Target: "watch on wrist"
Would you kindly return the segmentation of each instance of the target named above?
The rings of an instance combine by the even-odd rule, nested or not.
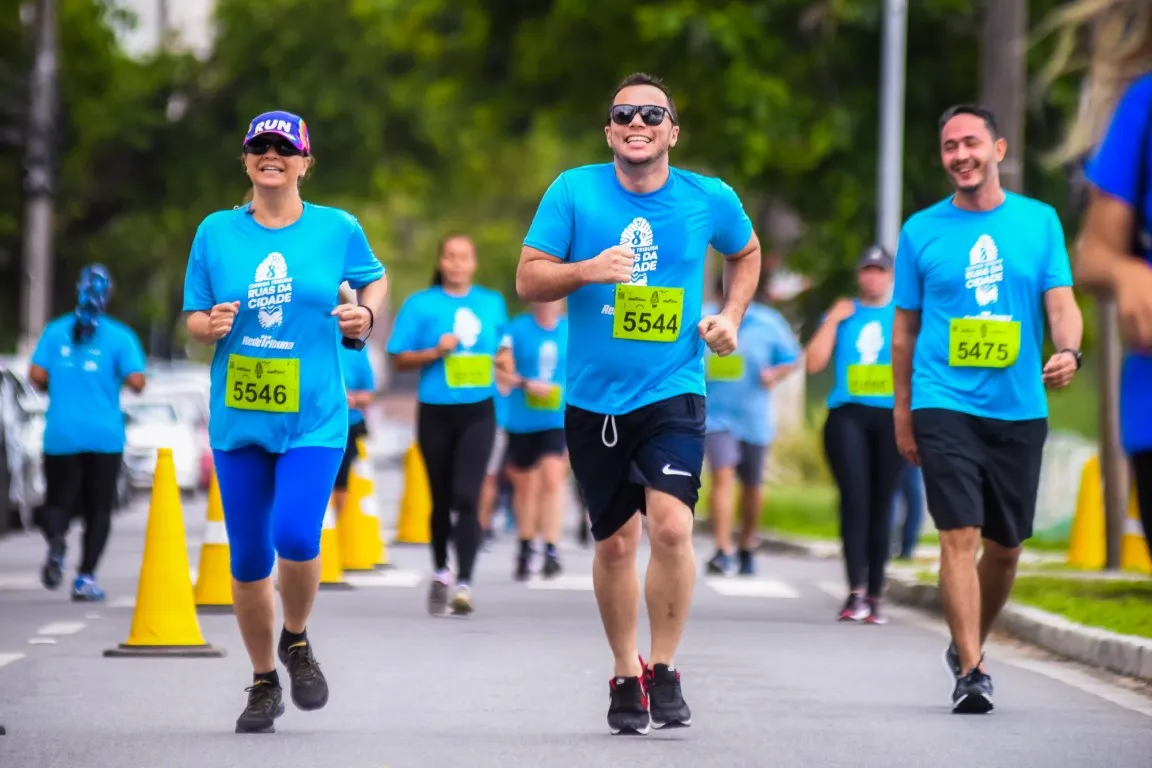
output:
[[[1079,370],[1082,366],[1082,353],[1078,350],[1067,348],[1065,349],[1061,349],[1060,352],[1070,354],[1073,356],[1076,362],[1076,369]]]

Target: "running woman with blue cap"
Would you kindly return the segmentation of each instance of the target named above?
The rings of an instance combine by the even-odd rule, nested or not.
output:
[[[66,539],[72,517],[79,512],[85,523],[82,556],[72,590],[73,601],[102,601],[105,595],[95,581],[95,572],[108,540],[125,440],[125,427],[119,399],[124,385],[139,393],[145,386],[145,357],[139,339],[131,328],[105,314],[112,290],[112,280],[105,266],[92,264],[83,268],[76,287],[78,302],[74,311],[48,323],[31,358],[29,377],[35,386],[49,395],[43,438],[43,467],[46,490],[45,505],[37,511],[37,522],[48,543],[48,555],[40,576],[46,588],[55,589],[60,585],[65,564]]]
[[[704,457],[705,417],[705,348],[724,357],[736,351],[738,330],[757,286],[761,258],[759,241],[735,191],[723,181],[669,166],[669,152],[679,138],[678,112],[666,86],[657,78],[639,72],[622,80],[604,114],[604,135],[614,161],[565,170],[545,192],[523,244],[516,282],[520,298],[536,302],[568,298],[569,321],[565,427],[572,468],[589,511],[595,547],[593,576],[596,598],[614,661],[607,720],[611,734],[646,734],[653,728],[690,726],[692,718],[674,661],[691,603],[696,570],[691,531]],[[638,655],[637,630],[640,595],[636,559],[643,531],[640,514],[647,516],[651,552],[645,584],[651,639],[651,667]],[[718,313],[703,316],[704,268],[709,245],[725,257],[725,289]]]
[[[187,268],[184,303],[190,335],[215,347],[211,370],[211,409],[209,429],[230,546],[235,614],[255,673],[246,708],[236,723],[236,732],[273,732],[273,720],[285,712],[275,656],[288,668],[293,703],[302,710],[318,710],[328,702],[329,690],[305,630],[320,581],[319,545],[323,520],[346,447],[349,425],[346,389],[340,366],[341,345],[361,346],[387,293],[385,274],[356,218],[342,210],[303,202],[298,187],[313,163],[306,123],[297,115],[279,111],[262,114],[251,122],[243,144],[243,165],[252,184],[253,200],[243,207],[211,213],[198,227]],[[277,554],[283,625],[276,645],[274,584],[271,575]],[[339,287],[344,280],[357,292],[357,304],[339,302]]]

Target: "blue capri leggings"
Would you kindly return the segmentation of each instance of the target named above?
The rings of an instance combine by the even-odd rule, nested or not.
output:
[[[261,448],[251,446],[229,451],[213,451],[229,543],[232,575],[239,582],[255,582],[270,576],[276,554],[289,561],[308,562],[318,557],[323,522],[344,451],[340,449],[313,447],[293,448],[282,454],[269,453]]]

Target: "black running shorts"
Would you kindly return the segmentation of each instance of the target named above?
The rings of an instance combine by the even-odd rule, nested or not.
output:
[[[981,527],[983,537],[1007,548],[1018,547],[1032,535],[1043,450],[1048,430],[1047,419],[1008,421],[979,417],[945,409],[920,409],[912,412],[914,433],[921,461],[928,509],[938,530],[944,531],[968,527]]]
[[[588,411],[569,405],[566,409],[565,428],[572,470],[589,513],[593,538],[598,541],[606,539],[619,530],[637,511],[646,515],[645,488],[651,488],[674,496],[694,511],[697,502],[704,455],[705,416],[705,397],[693,394],[673,396],[615,417]]]
[[[567,451],[564,428],[557,428],[525,433],[508,433],[507,444],[507,460],[510,466],[522,470],[532,469],[543,457],[550,455],[562,456]]]

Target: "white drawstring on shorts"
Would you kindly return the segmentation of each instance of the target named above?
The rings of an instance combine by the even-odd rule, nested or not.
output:
[[[610,415],[606,415],[602,427],[602,442],[604,446],[610,448],[615,446],[618,440],[618,434],[615,421],[614,416]],[[612,441],[608,443],[607,432],[608,424],[611,424],[613,436]]]

